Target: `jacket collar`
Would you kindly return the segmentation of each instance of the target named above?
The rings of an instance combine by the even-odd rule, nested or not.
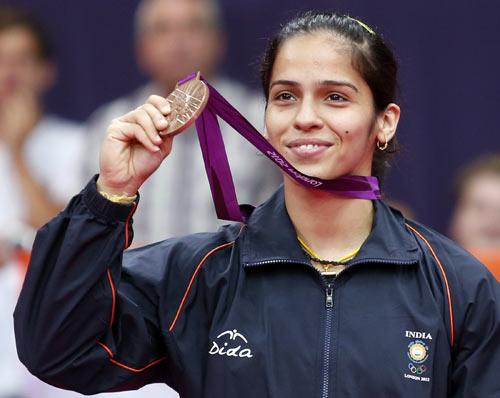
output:
[[[246,230],[242,237],[242,261],[245,266],[251,266],[282,262],[303,263],[309,263],[297,240],[296,232],[285,207],[283,186],[268,201],[255,209],[249,218]],[[389,207],[382,200],[374,200],[375,217],[372,231],[352,263],[371,262],[376,262],[405,265],[417,263],[419,259],[419,255],[417,243],[410,231],[405,226],[405,220],[400,212]]]

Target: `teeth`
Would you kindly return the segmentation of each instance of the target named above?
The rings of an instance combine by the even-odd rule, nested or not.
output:
[[[315,144],[304,144],[299,146],[299,149],[304,150],[311,150],[319,148],[319,145]]]

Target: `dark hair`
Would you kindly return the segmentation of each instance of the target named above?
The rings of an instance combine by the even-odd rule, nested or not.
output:
[[[53,49],[44,30],[40,24],[35,18],[34,16],[25,10],[19,8],[7,6],[0,6],[0,32],[14,28],[22,28],[28,30],[36,41],[37,43],[37,55],[40,59],[47,60],[51,59],[53,56]]]
[[[500,152],[495,154],[483,155],[461,168],[457,174],[454,181],[454,188],[456,200],[460,201],[462,199],[465,192],[470,185],[477,177],[485,175],[493,175],[500,178]]]
[[[298,35],[322,31],[331,32],[346,40],[351,46],[353,67],[360,73],[370,88],[373,96],[374,107],[377,112],[384,110],[388,104],[395,101],[398,86],[397,79],[397,62],[392,52],[384,42],[381,36],[372,30],[369,26],[358,20],[348,16],[334,13],[308,11],[285,24],[274,38],[272,38],[262,59],[260,72],[262,84],[267,103],[269,92],[269,88],[272,71],[277,54],[283,43],[289,39]],[[397,151],[398,145],[394,137],[385,151],[375,150],[372,165],[372,174],[377,177],[382,184],[384,175],[389,165],[388,161],[391,154]]]

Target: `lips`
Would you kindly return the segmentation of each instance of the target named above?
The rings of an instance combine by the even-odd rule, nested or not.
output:
[[[299,139],[290,141],[286,146],[297,156],[303,158],[308,158],[316,156],[322,153],[332,146],[334,144],[326,140],[307,138],[309,139]]]

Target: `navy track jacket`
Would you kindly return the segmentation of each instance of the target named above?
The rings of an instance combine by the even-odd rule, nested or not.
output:
[[[380,201],[374,201],[375,217],[372,232],[358,254],[335,280],[326,278],[313,268],[298,245],[295,231],[287,214],[281,189],[268,202],[254,210],[246,225],[231,225],[213,233],[191,235],[124,252],[131,240],[131,216],[135,206],[113,204],[97,193],[94,179],[57,217],[38,231],[28,272],[15,313],[15,326],[19,356],[31,372],[48,383],[87,394],[135,388],[154,382],[168,383],[184,398],[217,397],[246,398],[375,397],[436,398],[453,397],[476,398],[500,398],[500,286],[488,271],[466,252],[441,235],[406,219]]]

